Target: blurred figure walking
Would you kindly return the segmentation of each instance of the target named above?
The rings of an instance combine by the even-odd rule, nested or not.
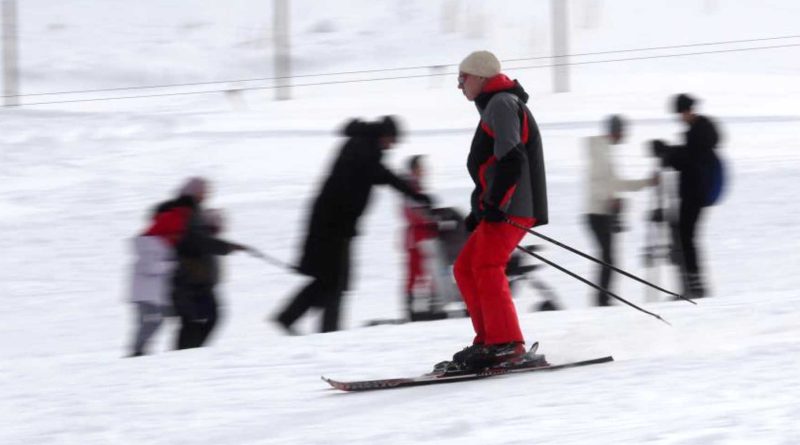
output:
[[[695,113],[696,99],[686,94],[679,94],[673,98],[672,109],[687,126],[684,145],[670,146],[659,140],[653,141],[653,152],[661,158],[663,166],[673,168],[679,172],[679,195],[680,199],[678,225],[682,262],[682,280],[684,284],[684,294],[691,298],[701,298],[708,294],[701,267],[695,238],[698,225],[705,207],[715,204],[721,194],[724,180],[722,164],[715,150],[721,139],[715,123],[709,118]]]
[[[201,207],[209,192],[209,184],[204,178],[192,178],[181,190],[181,199],[188,203],[190,210],[185,222],[183,235],[176,245],[178,264],[173,277],[172,300],[181,323],[176,340],[176,349],[196,348],[204,345],[218,321],[218,305],[215,290],[220,278],[217,256],[248,249],[242,245],[222,240],[216,237],[223,225],[221,214],[217,211],[206,211]]]
[[[623,201],[619,196],[619,192],[636,191],[656,184],[657,174],[653,178],[634,180],[621,178],[617,173],[612,151],[612,147],[621,143],[625,135],[625,121],[619,115],[611,115],[605,122],[605,134],[588,138],[587,145],[588,154],[587,175],[587,222],[601,253],[600,257],[606,263],[616,266],[614,251],[616,234],[622,231],[621,215],[623,208]],[[610,290],[613,269],[600,264],[598,272],[597,284],[606,290]],[[595,303],[599,306],[610,306],[610,299],[607,293],[598,290]]]
[[[404,238],[404,246],[407,256],[407,265],[405,286],[406,306],[406,311],[410,321],[415,321],[434,318],[438,315],[432,312],[430,302],[434,299],[436,291],[432,271],[426,269],[427,257],[431,254],[426,249],[425,243],[430,241],[437,237],[436,224],[425,210],[425,206],[407,197],[403,202],[403,213],[406,223]],[[422,155],[416,155],[409,158],[407,166],[408,170],[404,178],[415,192],[423,192],[423,182],[425,173]],[[424,311],[419,309],[421,300],[426,300]]]
[[[202,178],[190,178],[180,189],[178,197],[159,204],[154,211],[150,225],[143,233],[132,240],[135,256],[131,286],[130,300],[136,305],[137,315],[137,329],[133,343],[131,356],[140,356],[145,354],[147,344],[161,325],[164,316],[174,315],[171,293],[173,273],[177,263],[175,248],[184,235],[189,220],[196,207],[196,200],[188,193],[197,193],[201,188]]]
[[[350,270],[350,248],[352,239],[358,234],[357,223],[367,206],[373,185],[388,185],[419,202],[430,205],[430,197],[417,191],[385,167],[382,163],[383,152],[395,144],[400,133],[395,118],[387,116],[376,122],[366,122],[356,119],[348,121],[341,133],[348,138],[334,162],[330,172],[313,204],[301,260],[297,270],[312,279],[274,319],[290,334],[297,333],[291,325],[312,307],[323,309],[321,332],[331,332],[339,329],[340,308],[344,291],[348,290]]]

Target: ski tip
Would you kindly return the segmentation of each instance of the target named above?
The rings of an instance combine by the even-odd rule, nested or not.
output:
[[[349,390],[344,383],[322,376],[321,375],[321,379],[330,385],[332,388],[345,391],[349,391]]]
[[[334,386],[335,380],[328,378],[324,376],[321,376],[321,380],[322,380],[327,383],[331,385],[332,386]]]

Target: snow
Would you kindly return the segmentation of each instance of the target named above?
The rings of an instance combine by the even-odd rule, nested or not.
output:
[[[295,260],[310,199],[340,140],[334,132],[347,117],[398,114],[410,132],[386,161],[398,169],[409,154],[427,154],[431,189],[441,204],[466,208],[470,184],[463,164],[477,114],[456,89],[454,76],[295,88],[292,101],[276,102],[270,89],[243,91],[239,102],[224,93],[30,106],[0,110],[0,299],[0,443],[17,444],[400,444],[547,443],[568,444],[792,444],[800,442],[797,366],[800,361],[799,293],[800,209],[794,186],[800,173],[798,47],[574,66],[571,93],[552,94],[549,69],[512,69],[549,61],[513,62],[507,70],[532,93],[532,109],[543,130],[552,222],[540,232],[585,251],[594,250],[583,220],[583,138],[598,133],[601,118],[622,111],[632,123],[630,138],[618,151],[625,176],[642,178],[654,167],[644,143],[654,137],[677,140],[682,127],[665,111],[669,95],[687,90],[702,98],[701,111],[717,118],[726,138],[722,151],[732,179],[723,201],[706,214],[700,239],[714,297],[693,304],[647,300],[644,286],[618,277],[616,293],[666,318],[671,327],[625,306],[593,308],[588,287],[549,267],[537,272],[569,310],[549,313],[528,311],[540,298],[532,288],[522,288],[516,301],[523,329],[553,363],[613,354],[615,363],[554,373],[499,377],[483,381],[359,394],[337,393],[318,378],[322,375],[342,379],[394,377],[421,374],[471,341],[468,319],[365,328],[365,321],[401,315],[400,200],[389,191],[376,192],[355,247],[355,285],[344,307],[344,332],[287,337],[265,319],[281,307],[305,279],[243,254],[225,260],[224,319],[209,348],[172,352],[173,323],[161,329],[150,357],[123,359],[131,335],[132,311],[125,300],[130,262],[129,238],[143,227],[149,207],[170,195],[184,177],[201,173],[215,183],[210,206],[226,209],[231,237],[287,261]],[[270,5],[253,1],[27,1],[19,2],[22,93],[271,77]],[[292,1],[294,60],[297,74],[456,63],[472,49],[490,48],[506,59],[546,55],[549,50],[547,3],[455,1],[353,1],[330,3]],[[766,2],[587,0],[572,2],[571,45],[574,53],[794,35],[800,6],[788,0]],[[621,266],[644,277],[640,258],[650,195],[629,194],[627,224],[620,246]],[[541,254],[584,276],[593,277],[593,264],[549,244]],[[115,92],[23,97],[23,103],[139,94]],[[298,83],[397,76],[391,73],[299,78]],[[704,47],[617,54],[609,58],[721,49]],[[169,92],[227,89],[237,84],[155,90]],[[658,282],[674,289],[673,271],[664,267]],[[318,322],[310,316],[298,329],[311,334]],[[478,16],[485,25],[465,27]],[[419,68],[398,75],[431,73]],[[800,43],[797,38],[763,44]]]

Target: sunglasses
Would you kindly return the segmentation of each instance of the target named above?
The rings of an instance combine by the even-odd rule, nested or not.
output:
[[[465,73],[459,73],[457,80],[458,82],[458,86],[462,88],[466,80],[469,75]]]

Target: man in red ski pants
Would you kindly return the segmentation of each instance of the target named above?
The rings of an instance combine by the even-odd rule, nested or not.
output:
[[[527,352],[505,271],[510,255],[526,233],[523,228],[546,224],[548,219],[545,173],[541,139],[537,124],[526,104],[528,96],[520,84],[500,72],[500,61],[489,51],[476,51],[466,57],[459,66],[458,86],[469,101],[474,101],[480,114],[480,121],[471,145],[467,166],[475,187],[472,193],[471,211],[465,222],[471,234],[454,265],[454,276],[468,309],[476,335],[472,345],[455,354],[452,362],[460,369],[481,369],[517,358]]]

